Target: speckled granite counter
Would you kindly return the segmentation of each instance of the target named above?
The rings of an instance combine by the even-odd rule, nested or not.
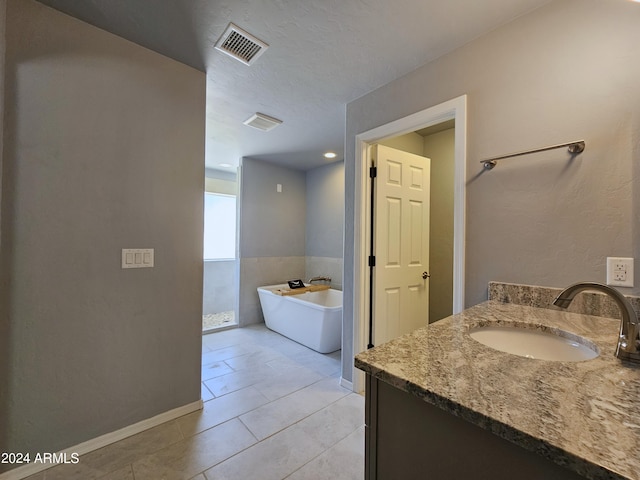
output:
[[[614,355],[620,320],[519,305],[489,301],[358,355],[355,360],[356,367],[393,386],[414,395],[451,413],[591,479],[627,479],[640,480],[640,367],[621,363]],[[534,360],[496,351],[468,337],[468,329],[488,323],[542,325],[580,335],[596,345],[601,355],[595,359],[583,362],[559,362]]]

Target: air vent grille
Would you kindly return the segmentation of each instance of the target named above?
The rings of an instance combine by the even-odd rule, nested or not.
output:
[[[215,45],[216,49],[238,60],[247,65],[251,65],[268,48],[268,45],[247,32],[241,29],[231,22],[226,30]]]
[[[248,126],[264,131],[268,131],[276,127],[282,123],[282,121],[276,118],[260,113],[256,113],[244,122],[243,123]]]

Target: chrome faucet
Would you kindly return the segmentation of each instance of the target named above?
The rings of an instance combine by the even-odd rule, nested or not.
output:
[[[568,308],[576,295],[585,290],[593,290],[601,292],[608,295],[618,306],[621,312],[622,317],[618,342],[615,354],[617,358],[635,363],[640,363],[640,340],[639,336],[640,330],[637,316],[633,308],[627,299],[617,290],[613,288],[602,284],[591,282],[581,282],[572,285],[566,288],[554,299],[553,304],[564,309]]]
[[[324,281],[330,283],[332,279],[330,278],[332,277],[324,276],[317,276],[312,278],[307,282],[310,284],[316,281]]]

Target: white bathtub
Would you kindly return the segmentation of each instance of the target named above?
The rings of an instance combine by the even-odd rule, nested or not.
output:
[[[329,353],[341,349],[342,317],[342,291],[331,289],[294,295],[283,296],[272,292],[275,290],[288,288],[287,284],[257,287],[266,326],[270,329],[310,348],[321,353]]]

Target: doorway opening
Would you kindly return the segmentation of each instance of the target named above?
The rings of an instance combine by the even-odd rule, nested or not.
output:
[[[238,326],[236,313],[237,285],[237,219],[237,184],[236,175],[207,169],[205,180],[204,207],[203,274],[203,311],[202,330],[205,334]]]
[[[453,229],[451,267],[451,313],[459,313],[464,308],[464,238],[465,214],[466,126],[466,95],[457,98],[363,133],[356,137],[356,192],[355,217],[354,266],[354,333],[353,340],[354,354],[364,351],[368,345],[371,319],[375,331],[376,317],[370,306],[371,290],[374,284],[369,281],[370,277],[369,257],[370,253],[372,224],[376,218],[372,217],[371,202],[372,185],[369,181],[371,161],[371,148],[374,144],[389,142],[393,143],[395,138],[412,133],[424,132],[424,129],[444,124],[443,128],[454,122],[453,141],[453,200],[452,217]],[[364,374],[353,368],[353,391],[361,391],[364,387]],[[435,283],[431,278],[431,290]]]

